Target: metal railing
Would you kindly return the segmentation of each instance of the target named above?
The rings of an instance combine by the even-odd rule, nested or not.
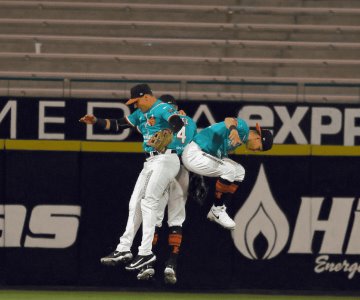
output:
[[[360,103],[360,80],[355,79],[346,81],[346,79],[326,78],[309,79],[303,78],[273,78],[269,77],[257,78],[243,77],[233,78],[202,76],[186,76],[167,76],[163,78],[159,76],[129,76],[121,78],[115,76],[111,78],[109,74],[103,78],[97,77],[93,73],[93,79],[89,73],[88,78],[77,76],[58,76],[54,74],[46,76],[35,75],[31,76],[6,76],[0,73],[0,96],[15,97],[44,97],[69,98],[126,99],[129,95],[129,90],[135,83],[146,82],[151,85],[156,96],[166,93],[172,93],[177,99],[194,101],[201,100],[248,101],[293,102],[324,103]]]

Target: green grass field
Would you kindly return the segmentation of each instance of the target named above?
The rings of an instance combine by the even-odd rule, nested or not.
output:
[[[301,300],[359,300],[360,296],[306,296],[284,295],[257,295],[235,294],[216,293],[212,294],[200,293],[168,293],[140,292],[123,292],[77,291],[31,291],[23,290],[19,291],[15,290],[0,290],[0,299],[9,300],[46,300],[44,299],[55,300],[61,299],[68,300],[90,300],[94,299],[109,300],[155,300],[163,300],[167,299],[172,300],[213,300],[217,299],[224,300]]]

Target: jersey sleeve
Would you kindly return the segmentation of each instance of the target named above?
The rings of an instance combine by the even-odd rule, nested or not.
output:
[[[215,134],[224,138],[226,138],[229,134],[229,129],[226,127],[225,122],[220,122],[211,126],[211,127]]]
[[[162,105],[161,112],[161,116],[164,120],[169,121],[170,118],[175,115],[178,115],[177,111],[170,105],[165,103],[163,104]]]
[[[140,125],[139,118],[139,111],[138,109],[136,110],[131,114],[129,116],[125,116],[125,117],[130,124],[135,127],[139,126]]]

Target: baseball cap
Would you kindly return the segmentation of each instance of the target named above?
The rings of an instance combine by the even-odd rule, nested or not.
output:
[[[265,129],[261,129],[260,125],[257,123],[256,124],[256,130],[259,134],[261,138],[262,144],[262,151],[266,151],[271,149],[273,144],[273,137],[272,133],[268,130]]]
[[[138,99],[146,94],[152,95],[152,91],[148,84],[138,84],[131,88],[130,92],[131,94],[131,95],[130,99],[124,104],[129,105],[135,103]]]
[[[176,100],[175,99],[172,95],[168,94],[163,94],[165,95],[161,95],[159,98],[162,102],[167,103],[171,105],[177,106]]]

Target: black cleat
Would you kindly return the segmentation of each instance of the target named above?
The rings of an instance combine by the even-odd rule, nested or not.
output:
[[[125,267],[126,270],[138,270],[147,265],[155,261],[156,260],[156,256],[154,254],[150,254],[150,255],[143,256],[141,255],[137,255],[134,260]]]
[[[122,252],[118,251],[115,251],[106,256],[101,258],[100,261],[103,265],[112,266],[114,266],[121,263],[127,263],[132,260],[133,256],[131,252],[129,251]]]

